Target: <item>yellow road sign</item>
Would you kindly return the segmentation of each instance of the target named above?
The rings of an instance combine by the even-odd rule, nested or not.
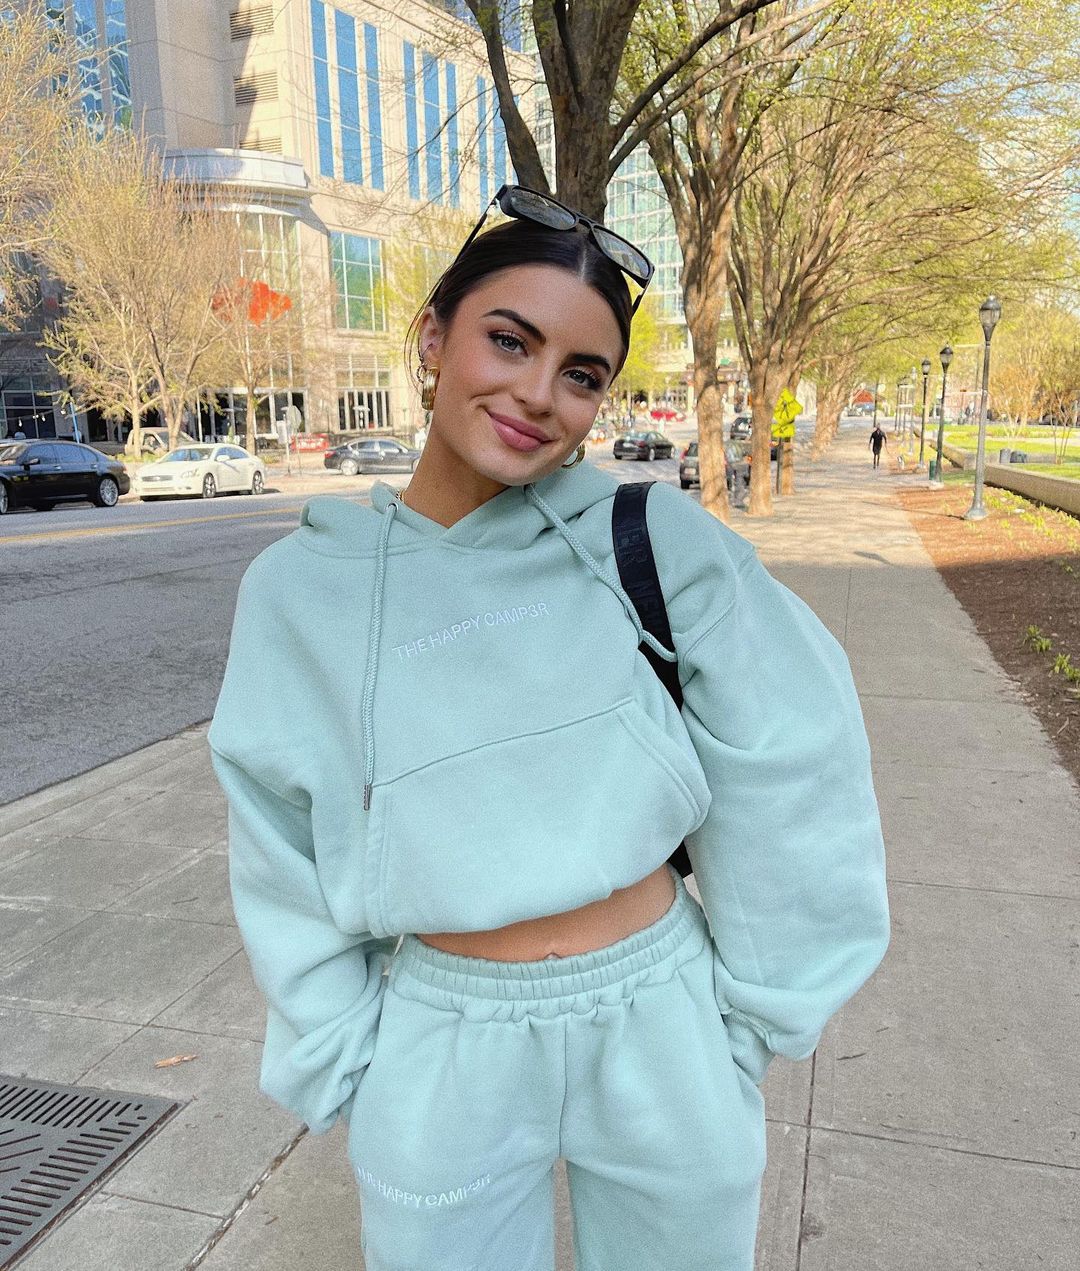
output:
[[[795,423],[792,421],[784,423],[774,423],[771,430],[771,435],[774,440],[787,439],[793,439],[795,435]]]
[[[802,406],[790,391],[785,388],[778,397],[773,416],[774,425],[793,425],[794,421],[802,410]],[[793,431],[782,435],[794,436]],[[775,429],[773,435],[777,435]]]

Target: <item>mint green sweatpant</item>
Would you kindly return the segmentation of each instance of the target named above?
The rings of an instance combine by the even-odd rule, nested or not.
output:
[[[576,1271],[751,1271],[765,1153],[764,1106],[759,1088],[732,1059],[725,1025],[714,996],[713,947],[704,913],[673,868],[677,895],[672,907],[654,924],[622,940],[586,954],[524,962],[503,962],[448,954],[407,935],[392,963],[372,1061],[360,1081],[349,1123],[349,1155],[360,1190],[362,1247],[367,1271],[554,1271],[553,1166],[564,1158],[571,1200]]]

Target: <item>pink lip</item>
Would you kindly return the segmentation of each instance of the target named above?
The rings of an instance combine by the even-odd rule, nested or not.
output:
[[[488,411],[489,415],[496,421],[513,429],[518,432],[544,442],[552,440],[535,427],[512,417],[507,417]]]

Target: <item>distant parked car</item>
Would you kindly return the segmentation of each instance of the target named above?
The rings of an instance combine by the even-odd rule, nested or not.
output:
[[[745,441],[731,440],[725,446],[725,455],[727,474],[727,487],[730,495],[749,486],[750,480],[751,453],[749,443]],[[698,442],[695,440],[688,445],[680,457],[680,485],[684,489],[700,485]]]
[[[742,413],[736,415],[733,420],[729,432],[729,437],[733,440],[748,440],[752,434],[752,417],[748,414]]]
[[[613,453],[615,459],[631,458],[651,460],[658,458],[665,459],[674,457],[675,445],[661,433],[653,430],[635,429],[620,437],[614,442]]]
[[[159,427],[141,428],[140,445],[142,454],[162,455],[168,452],[169,440],[167,428]],[[204,444],[182,429],[178,435],[177,446],[182,446]],[[131,452],[130,435],[126,444],[127,451]]]
[[[44,512],[59,502],[88,501],[103,507],[115,506],[120,495],[129,492],[131,481],[124,463],[87,445],[56,439],[0,443],[0,515],[15,507],[31,507]]]
[[[173,497],[191,497],[214,498],[218,493],[245,492],[257,495],[264,490],[266,465],[262,459],[235,445],[196,444],[169,452],[160,460],[144,464],[135,479],[135,492],[142,501]]]
[[[685,413],[666,405],[657,405],[651,409],[649,413],[651,418],[658,422],[685,422]]]
[[[324,457],[324,468],[338,470],[342,475],[354,476],[360,473],[414,472],[422,452],[394,438],[359,438],[327,451]]]

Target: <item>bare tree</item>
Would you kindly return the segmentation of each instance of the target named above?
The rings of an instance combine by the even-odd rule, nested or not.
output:
[[[16,327],[35,299],[36,275],[27,260],[42,242],[41,211],[46,207],[60,171],[65,142],[78,124],[77,104],[66,86],[72,82],[70,54],[61,29],[48,25],[37,5],[11,7],[0,18],[0,326]]]
[[[40,252],[68,291],[67,315],[60,320],[53,345],[80,383],[104,406],[109,384],[118,395],[122,389],[135,431],[130,443],[138,450],[141,412],[151,405],[159,409],[169,429],[170,449],[176,445],[185,407],[194,404],[207,378],[213,353],[222,340],[222,326],[214,312],[214,300],[236,276],[235,226],[206,199],[164,173],[161,160],[142,136],[116,131],[96,142],[87,135],[71,150],[47,219],[49,235]],[[95,369],[79,372],[78,361],[86,361]]]
[[[558,191],[559,198],[597,220],[603,218],[609,182],[623,162],[668,116],[702,88],[700,79],[728,58],[728,49],[713,49],[713,42],[749,15],[767,9],[776,0],[730,0],[717,4],[688,4],[684,7],[693,20],[682,46],[667,56],[632,98],[617,106],[616,97],[625,54],[644,0],[535,0],[527,6],[550,104],[554,143],[554,173],[545,172],[536,138],[517,104],[507,62],[504,7],[499,0],[465,0],[482,32],[514,166],[522,183],[542,192]]]

